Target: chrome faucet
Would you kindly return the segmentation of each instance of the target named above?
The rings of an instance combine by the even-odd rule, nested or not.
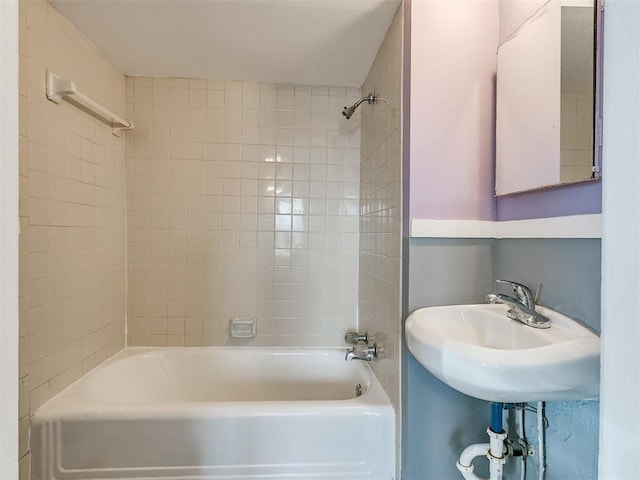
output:
[[[539,285],[535,296],[527,286],[519,283],[505,280],[497,279],[496,282],[511,285],[515,294],[516,298],[506,295],[493,293],[486,296],[485,300],[490,303],[500,303],[508,306],[507,317],[534,328],[550,328],[550,319],[535,310],[536,301],[537,301],[541,286]]]
[[[511,286],[518,301],[530,309],[534,309],[537,301],[540,290],[542,286],[539,283],[535,297],[532,292],[526,285],[516,282],[500,279],[495,279],[496,283],[506,284]]]
[[[345,356],[345,361],[355,360],[359,360],[371,362],[377,355],[377,346],[375,343],[371,345],[356,345],[351,348],[347,352]]]

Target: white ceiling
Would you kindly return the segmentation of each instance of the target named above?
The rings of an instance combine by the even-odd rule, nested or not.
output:
[[[267,82],[361,87],[400,0],[51,0],[53,4],[126,74],[163,77],[188,77],[251,80]]]

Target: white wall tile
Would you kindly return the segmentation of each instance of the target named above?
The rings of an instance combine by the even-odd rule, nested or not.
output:
[[[49,69],[76,82],[80,90],[115,112],[125,116],[127,87],[124,75],[108,63],[97,49],[45,0],[20,1],[20,16],[24,18],[20,62],[29,67],[21,71],[21,81],[28,85],[21,89],[21,100],[26,107],[21,110],[20,134],[21,218],[20,254],[20,313],[21,357],[20,424],[27,426],[34,410],[85,372],[123,347],[125,326],[125,207],[126,191],[125,136],[118,138],[112,135],[110,127],[66,102],[56,105],[46,99],[43,85],[45,70]],[[130,85],[131,111],[151,103],[151,85],[141,82]],[[21,430],[21,478],[28,478],[27,428]],[[150,187],[145,181],[136,181],[132,189],[140,195]],[[150,108],[141,108],[138,115],[150,119]],[[139,143],[141,151],[147,152],[146,140]],[[143,309],[146,305],[135,303],[135,309]],[[143,258],[135,251],[136,260]]]
[[[358,119],[351,119],[349,128],[342,132],[340,111],[345,101],[345,88],[262,84],[247,82],[188,79],[149,79],[129,77],[129,103],[137,131],[149,134],[136,136],[128,152],[129,242],[129,292],[130,344],[202,345],[229,343],[227,323],[230,316],[258,316],[260,336],[251,344],[274,345],[337,345],[345,325],[355,325],[357,308],[357,222],[353,216],[359,194],[358,143],[352,148],[345,148],[360,136]],[[354,265],[349,275],[336,277],[326,274],[327,257],[336,265]],[[42,217],[49,216],[50,203],[43,205]],[[200,267],[189,276],[186,269]],[[329,196],[332,208],[326,210]],[[342,207],[351,202],[349,211]]]
[[[581,181],[591,177],[593,162],[593,102],[588,99],[592,96],[590,91],[562,91],[561,118],[561,145],[560,162],[561,166],[560,177],[561,182],[570,182]]]
[[[363,93],[373,92],[386,98],[391,104],[391,110],[383,101],[371,106],[365,103],[360,107],[362,127],[361,138],[361,156],[355,146],[355,137],[346,132],[343,137],[346,148],[335,151],[331,157],[343,155],[344,189],[345,207],[347,223],[343,223],[343,251],[359,250],[359,272],[355,273],[348,268],[342,273],[346,279],[358,274],[360,287],[359,300],[360,330],[368,332],[383,340],[384,355],[371,365],[396,408],[400,408],[401,284],[400,272],[401,258],[401,215],[402,195],[400,186],[402,177],[401,110],[402,84],[402,9],[399,7],[362,89]],[[357,217],[360,224],[360,237],[355,235],[353,222]],[[359,179],[355,179],[358,155],[359,159]],[[347,304],[342,304],[343,311],[349,311],[351,307]],[[359,189],[355,189],[354,182],[359,180]],[[360,207],[354,199],[360,197]],[[356,217],[360,208],[362,216]]]

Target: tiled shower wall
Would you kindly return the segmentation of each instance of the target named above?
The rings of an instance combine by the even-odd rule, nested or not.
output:
[[[363,87],[363,95],[373,93],[384,98],[371,107],[365,103],[360,107],[362,111],[361,205],[360,230],[360,291],[359,296],[360,330],[375,334],[377,342],[383,344],[384,350],[372,366],[394,405],[399,413],[400,377],[401,317],[401,280],[402,210],[402,138],[401,131],[403,10],[401,5],[392,22]]]
[[[20,478],[28,478],[28,426],[30,417],[39,406],[83,374],[124,346],[126,292],[125,189],[125,139],[112,136],[111,127],[64,101],[59,106],[47,100],[45,93],[45,70],[49,69],[77,83],[79,90],[120,114],[125,114],[126,78],[107,61],[89,41],[45,0],[20,0],[20,211],[20,406]]]
[[[137,125],[134,133],[128,136],[127,159],[129,298],[128,331],[130,345],[341,345],[343,332],[357,325],[360,128],[358,115],[346,122],[340,110],[360,97],[359,89],[194,79],[169,79],[130,77],[127,83],[127,111]],[[232,340],[229,335],[229,318],[258,318],[258,338],[251,341]]]
[[[569,182],[582,181],[591,177],[593,164],[593,91],[563,91],[561,95],[561,124],[560,177],[561,182]]]

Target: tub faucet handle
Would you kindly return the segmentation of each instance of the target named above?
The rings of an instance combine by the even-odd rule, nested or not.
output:
[[[378,352],[378,346],[374,343],[373,345],[363,346],[355,346],[348,350],[345,356],[345,361],[355,360],[359,360],[371,362],[377,356]]]
[[[357,332],[352,331],[350,332],[346,332],[344,338],[345,343],[353,345],[356,345],[360,343],[368,344],[369,338],[368,333],[360,334]]]

